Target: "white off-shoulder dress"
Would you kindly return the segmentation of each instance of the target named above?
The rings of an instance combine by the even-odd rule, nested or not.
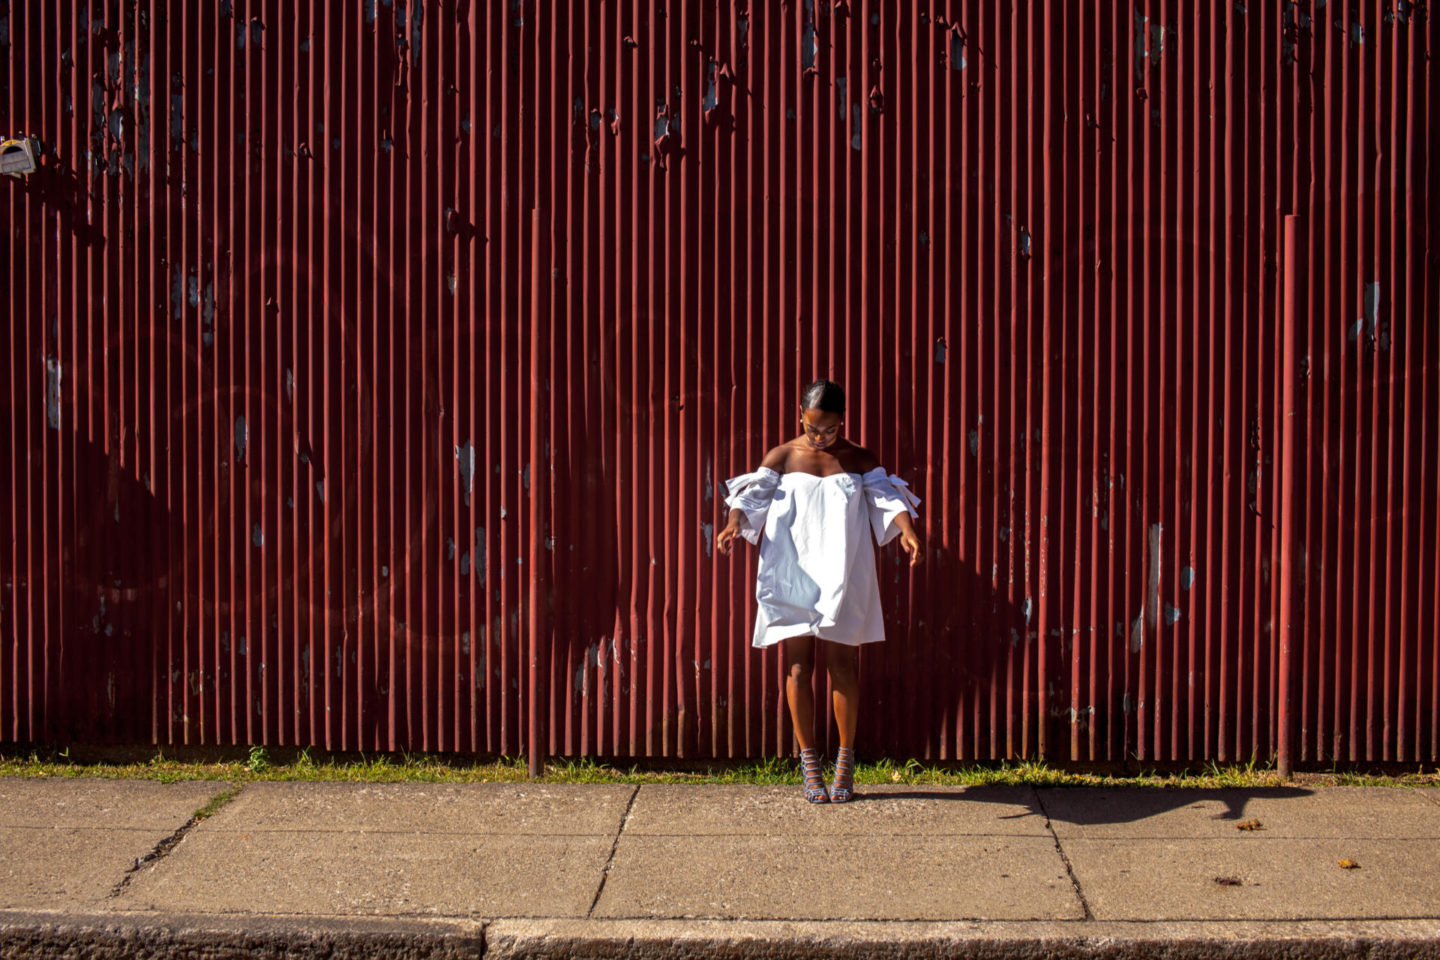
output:
[[[918,517],[914,507],[921,503],[904,481],[878,467],[866,473],[841,473],[824,477],[806,473],[781,473],[762,466],[758,470],[727,480],[727,507],[743,511],[740,535],[760,547],[756,591],[758,607],[752,642],[755,647],[768,647],[790,637],[813,635],[832,642],[854,645],[884,640],[883,620],[871,535],[883,546],[901,532],[894,521],[902,512]]]

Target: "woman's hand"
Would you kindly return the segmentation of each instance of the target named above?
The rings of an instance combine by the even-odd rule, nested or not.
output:
[[[920,564],[922,557],[922,546],[917,534],[912,530],[902,531],[900,539],[901,546],[910,556],[910,568]]]
[[[737,521],[731,520],[716,536],[716,549],[722,555],[729,556],[734,539],[740,534],[740,527]]]

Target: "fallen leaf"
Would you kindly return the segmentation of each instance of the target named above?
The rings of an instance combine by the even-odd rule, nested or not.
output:
[[[1347,858],[1339,861],[1339,866],[1346,869],[1357,869],[1361,866],[1356,862]]]
[[[894,771],[891,776],[892,782],[900,782],[902,778],[902,774],[898,771]]]
[[[1214,880],[1217,884],[1228,886],[1238,886],[1243,885],[1243,881],[1238,878],[1230,877],[1215,877]]]
[[[1236,828],[1240,830],[1251,831],[1264,829],[1263,824],[1257,819],[1252,819],[1236,824]]]

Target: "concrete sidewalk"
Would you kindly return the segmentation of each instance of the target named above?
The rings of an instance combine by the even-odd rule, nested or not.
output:
[[[83,780],[0,780],[0,954],[7,956],[230,956],[241,950],[323,956],[371,955],[500,957],[669,956],[1294,956],[1440,957],[1440,790],[1342,787],[1219,790],[867,787],[852,805],[808,806],[794,787],[252,783],[206,821],[190,817],[228,784]]]

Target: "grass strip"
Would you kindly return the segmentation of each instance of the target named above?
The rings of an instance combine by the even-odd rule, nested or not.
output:
[[[147,761],[75,763],[64,753],[0,754],[0,776],[29,778],[76,777],[153,780],[163,782],[206,780],[229,781],[235,788],[217,796],[195,815],[202,819],[222,807],[244,783],[261,781],[478,783],[530,781],[523,757],[476,761],[423,754],[380,755],[355,759],[313,759],[306,750],[283,762],[274,761],[264,747],[252,747],[247,759],[215,762],[188,762],[165,756],[163,749]],[[881,760],[857,765],[856,782],[862,784],[961,786],[1002,785],[1051,787],[1222,788],[1359,786],[1440,787],[1440,771],[1420,767],[1412,774],[1342,771],[1298,773],[1286,781],[1272,768],[1254,763],[1222,765],[1212,762],[1201,769],[1177,773],[1140,772],[1128,775],[1100,774],[1066,770],[1035,761],[962,766]],[[788,758],[770,758],[743,763],[672,769],[598,762],[590,759],[560,760],[548,765],[542,783],[794,785],[802,781],[798,762]]]

